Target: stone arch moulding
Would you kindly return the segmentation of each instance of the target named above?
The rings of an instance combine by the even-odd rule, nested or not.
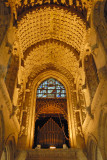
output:
[[[99,160],[103,160],[103,159],[100,147],[99,148],[99,143],[97,142],[99,142],[93,134],[89,134],[88,137],[87,144],[88,158],[90,160],[97,160],[95,159]]]
[[[56,79],[61,82],[64,86],[66,90],[67,98],[67,104],[68,120],[68,124],[69,136],[69,140],[70,138],[69,142],[72,147],[75,147],[76,145],[76,140],[75,125],[73,117],[73,110],[71,100],[71,94],[70,85],[66,77],[61,74],[58,72],[50,70],[51,71],[47,71],[43,73],[42,73],[34,79],[31,90],[30,107],[29,119],[28,130],[27,143],[28,141],[27,146],[28,148],[32,148],[34,136],[34,128],[35,120],[34,122],[35,112],[35,107],[34,107],[36,103],[36,95],[37,89],[41,82],[42,82],[47,79],[51,77]]]
[[[14,133],[13,133],[9,135],[5,141],[5,145],[8,145],[11,141],[12,143],[12,145],[16,146],[16,138]]]
[[[97,151],[97,147],[98,143],[96,137],[95,138],[93,134],[89,134],[88,136],[87,145],[88,156],[89,160],[92,160],[96,159]]]
[[[13,133],[9,135],[5,141],[5,147],[7,154],[7,159],[10,160],[14,160],[14,155],[16,147],[16,143],[15,134]]]

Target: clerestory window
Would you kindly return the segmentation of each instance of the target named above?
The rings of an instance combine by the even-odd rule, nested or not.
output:
[[[66,96],[66,91],[64,86],[60,82],[53,78],[50,78],[42,82],[39,86],[37,90],[37,98],[65,98]]]

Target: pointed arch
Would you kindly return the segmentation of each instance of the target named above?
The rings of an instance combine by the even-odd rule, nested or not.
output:
[[[72,99],[71,100],[72,94],[71,96],[72,89],[71,85],[67,78],[65,76],[58,72],[57,71],[49,70],[50,71],[46,71],[38,75],[34,80],[32,84],[32,86],[30,90],[31,91],[29,97],[29,108],[30,106],[29,113],[29,120],[27,126],[28,130],[27,137],[27,147],[32,148],[34,136],[34,130],[35,126],[34,128],[35,120],[35,112],[36,100],[35,96],[37,91],[38,86],[45,80],[51,77],[56,79],[61,83],[62,83],[66,90],[67,101],[67,105],[68,121],[68,127],[69,133],[70,145],[73,147],[77,146],[76,145],[76,135],[75,122],[74,122],[75,120],[73,112]]]

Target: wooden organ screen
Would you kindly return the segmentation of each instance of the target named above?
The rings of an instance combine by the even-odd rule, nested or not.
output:
[[[52,145],[57,146],[55,147],[60,147],[64,144],[65,140],[63,131],[55,121],[51,118],[43,125],[43,126],[40,130],[39,128],[37,139],[38,144],[41,144],[42,146],[46,146],[48,147]]]

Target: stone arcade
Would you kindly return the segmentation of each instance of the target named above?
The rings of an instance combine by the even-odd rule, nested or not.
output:
[[[107,4],[106,0],[0,0],[0,160],[55,160],[107,160]]]

